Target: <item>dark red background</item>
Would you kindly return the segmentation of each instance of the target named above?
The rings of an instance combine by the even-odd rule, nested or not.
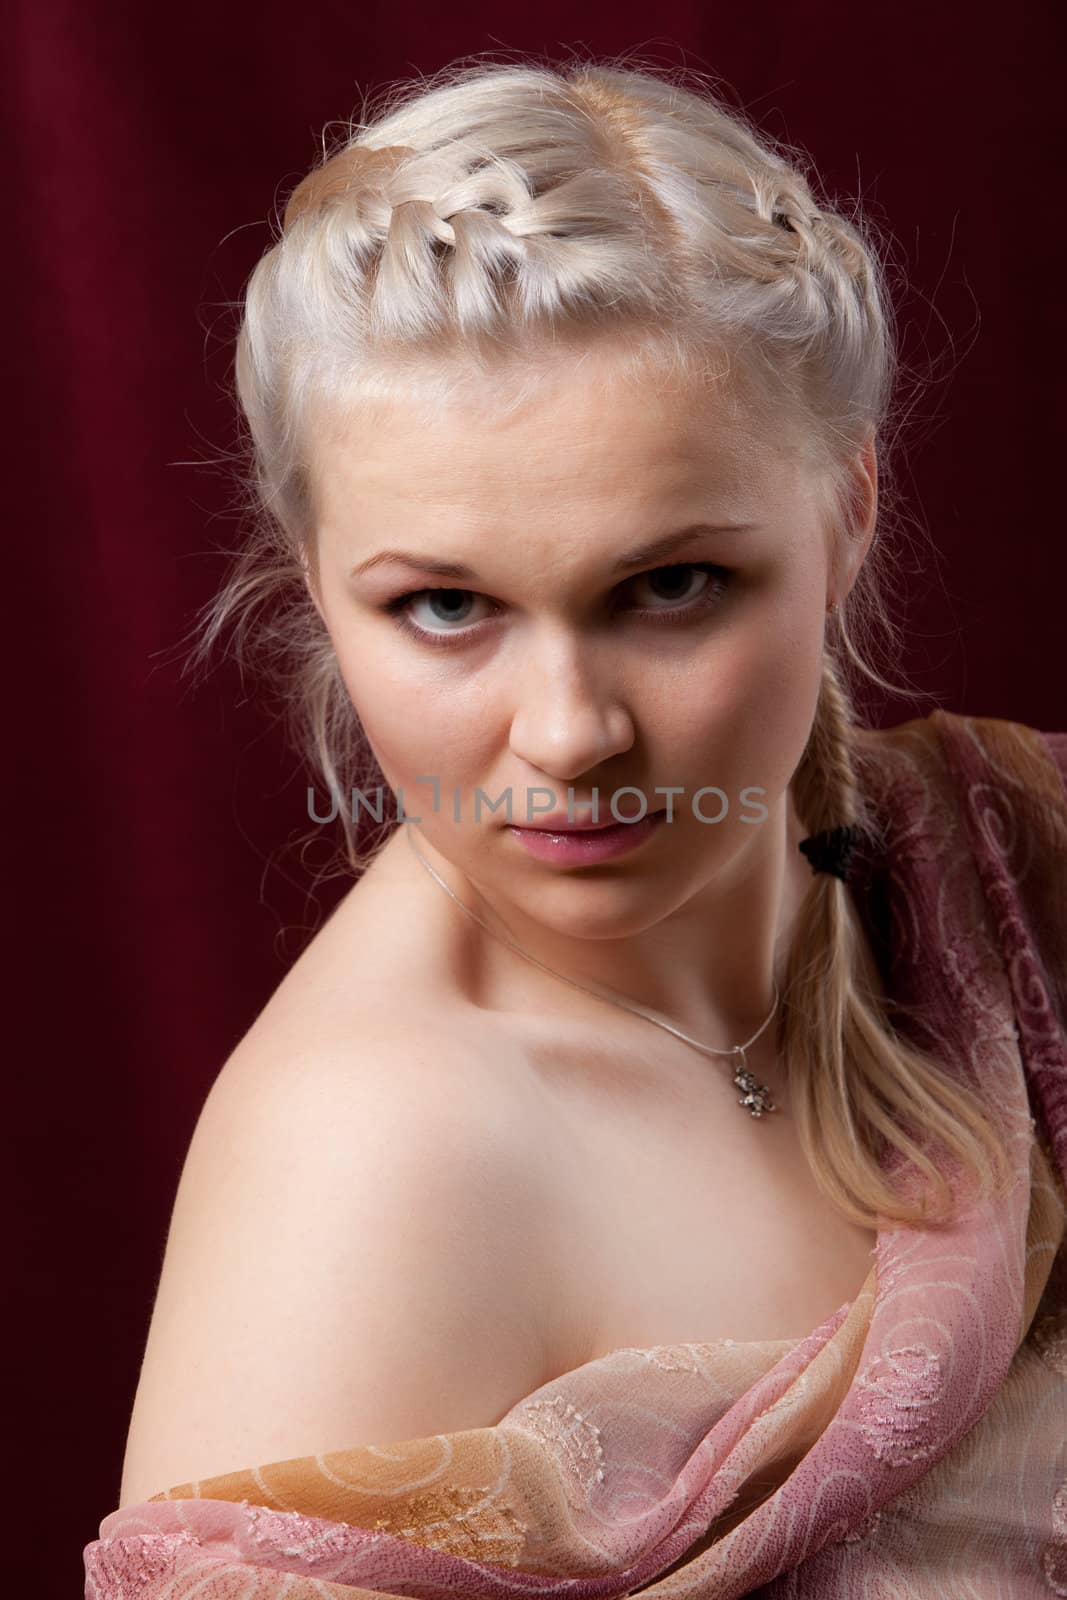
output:
[[[305,829],[303,780],[278,728],[227,664],[196,694],[178,677],[174,648],[223,572],[216,546],[235,542],[225,455],[234,442],[229,386],[233,311],[247,273],[270,239],[265,218],[312,161],[324,123],[359,111],[362,92],[475,51],[623,51],[720,75],[764,128],[807,149],[832,192],[859,193],[890,234],[911,288],[898,299],[909,364],[939,376],[912,417],[901,484],[940,557],[908,556],[899,585],[909,643],[897,668],[949,709],[1067,730],[1061,591],[1065,572],[1059,476],[1063,254],[1061,168],[1054,154],[1064,98],[1049,12],[1020,3],[980,15],[973,7],[768,3],[508,7],[249,3],[122,6],[118,0],[16,0],[2,57],[7,245],[8,552],[14,657],[9,675],[16,1008],[25,1021],[11,1058],[9,1112],[19,1193],[8,1211],[16,1261],[9,1323],[23,1339],[10,1373],[29,1571],[8,1589],[44,1600],[81,1593],[81,1549],[117,1502],[124,1439],[180,1164],[208,1085],[341,887],[309,896],[301,862],[283,846]],[[878,714],[884,724],[926,711],[903,701]]]

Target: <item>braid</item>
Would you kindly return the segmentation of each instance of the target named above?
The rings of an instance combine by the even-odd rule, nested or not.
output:
[[[854,721],[850,701],[838,673],[832,654],[828,650],[824,656],[822,683],[811,733],[800,764],[793,778],[793,790],[798,815],[810,834],[862,820],[862,808],[852,754],[851,731]]]
[[[799,912],[787,965],[777,1037],[779,1053],[787,1066],[799,1136],[824,1176],[842,1171],[849,1152],[877,1147],[889,1130],[881,1086],[889,1051],[884,1016],[880,1016],[880,981],[845,884],[832,873],[817,872]],[[792,782],[796,813],[812,834],[852,823],[870,825],[870,816],[858,783],[852,743],[853,709],[830,649],[824,653],[822,683],[810,737]],[[847,1211],[855,1207],[855,1196],[833,1177],[823,1188]],[[881,1204],[889,1203],[889,1189],[882,1190]]]
[[[324,163],[307,174],[290,195],[284,214],[283,230],[288,235],[302,215],[318,213],[331,202],[346,200],[358,193],[361,199],[383,193],[389,178],[403,158],[416,153],[407,146],[389,146],[377,149],[355,143],[337,152]]]

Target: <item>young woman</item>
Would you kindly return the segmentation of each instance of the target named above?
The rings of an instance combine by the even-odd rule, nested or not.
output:
[[[883,275],[869,230],[820,203],[807,177],[707,92],[624,66],[462,66],[408,90],[303,180],[248,287],[236,370],[262,516],[202,638],[269,598],[306,747],[336,806],[354,884],[221,1070],[202,1111],[179,1187],[127,1448],[120,1502],[86,1552],[88,1596],[553,1594],[674,1596],[1067,1593],[1064,1174],[1067,1151],[1067,738],[1008,722],[935,713],[877,732],[856,720],[853,685],[880,630],[892,642],[892,554],[878,497],[895,364]]]

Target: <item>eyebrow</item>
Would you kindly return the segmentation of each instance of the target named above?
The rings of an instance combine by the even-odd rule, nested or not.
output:
[[[710,535],[750,531],[757,525],[752,523],[707,524],[699,523],[664,535],[652,541],[636,547],[616,559],[611,570],[614,575],[655,562],[661,557],[675,553],[678,549]],[[400,564],[432,575],[458,579],[478,579],[475,570],[462,563],[448,561],[401,550],[384,550],[374,554],[351,569],[348,577],[359,576],[384,563]]]

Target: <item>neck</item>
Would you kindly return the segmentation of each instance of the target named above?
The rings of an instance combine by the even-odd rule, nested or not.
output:
[[[650,925],[641,925],[648,908],[627,884],[604,882],[605,895],[587,895],[586,884],[547,883],[535,917],[518,891],[509,895],[461,870],[434,848],[421,829],[405,850],[412,871],[441,902],[451,903],[414,857],[415,850],[433,867],[456,897],[494,930],[553,972],[651,1011],[705,1044],[721,1050],[746,1042],[765,1020],[774,1003],[775,981],[782,987],[796,913],[811,884],[811,868],[796,846],[805,833],[788,792],[777,810],[756,830],[742,829],[741,845],[727,861],[711,870],[694,891],[690,877],[673,906]],[[508,949],[455,907],[451,927],[463,945],[466,970],[476,971],[481,1005],[500,1010],[566,1005],[583,1014],[599,1004]],[[773,1048],[773,1024],[754,1047]],[[580,921],[573,908],[581,901]]]

